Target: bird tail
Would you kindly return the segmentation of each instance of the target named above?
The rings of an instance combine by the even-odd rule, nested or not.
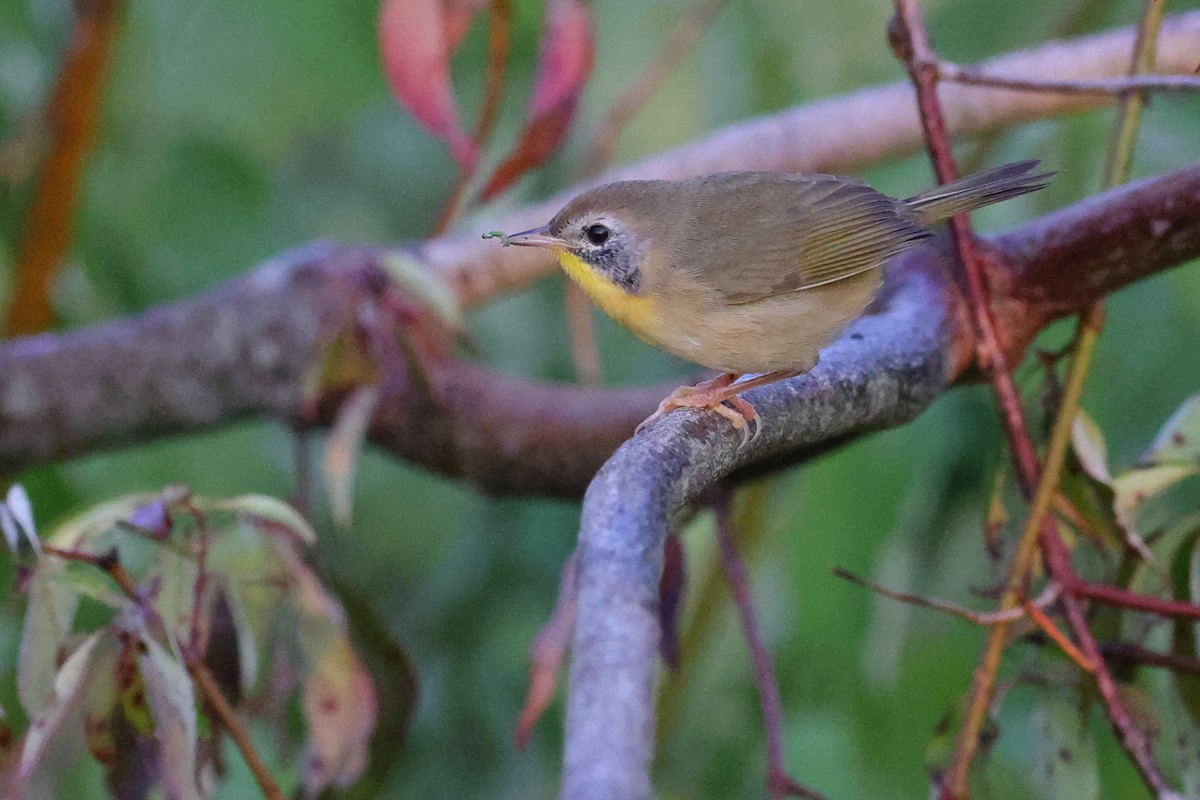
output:
[[[966,212],[1044,188],[1055,173],[1028,174],[1040,163],[1037,159],[1010,164],[970,175],[907,199],[904,202],[922,225],[931,226],[943,221],[956,214]]]

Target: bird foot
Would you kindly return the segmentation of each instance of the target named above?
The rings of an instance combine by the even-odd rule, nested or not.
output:
[[[741,433],[743,446],[758,434],[759,429],[758,414],[750,403],[738,395],[747,387],[736,386],[737,374],[726,373],[711,380],[702,382],[694,386],[680,386],[664,399],[654,413],[637,426],[636,433],[640,432],[657,419],[676,409],[689,408],[712,410],[729,420],[733,428]]]

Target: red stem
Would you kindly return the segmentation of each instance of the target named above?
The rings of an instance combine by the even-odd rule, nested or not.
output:
[[[728,492],[721,492],[713,504],[722,569],[731,588],[751,660],[760,697],[765,729],[768,766],[767,784],[772,798],[788,796],[806,797],[812,800],[825,800],[823,795],[798,783],[786,772],[782,733],[783,711],[771,657],[762,638],[755,615],[747,570],[735,543]]]
[[[1040,466],[1003,349],[999,346],[984,273],[985,261],[964,214],[950,219],[950,233],[967,277],[968,296],[977,335],[978,361],[994,392],[1025,498],[1032,498],[1040,476]],[[916,90],[919,113],[927,145],[940,181],[947,182],[957,177],[950,141],[937,95],[938,62],[930,46],[918,0],[895,0],[896,14],[888,33],[897,56],[906,64]],[[1095,666],[1095,680],[1116,737],[1142,775],[1145,784],[1161,796],[1169,790],[1140,728],[1134,723],[1121,698],[1116,683],[1089,628],[1082,605],[1075,595],[1065,594],[1061,603],[1082,651]],[[1044,558],[1051,576],[1063,586],[1074,586],[1080,582],[1052,517],[1047,516],[1042,525],[1040,540]]]

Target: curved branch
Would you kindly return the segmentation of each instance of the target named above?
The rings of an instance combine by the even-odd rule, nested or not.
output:
[[[706,137],[607,174],[604,181],[634,178],[676,178],[727,170],[760,169],[805,172],[850,172],[884,159],[918,151],[924,144],[911,84],[895,83],[827,99],[726,127]],[[534,248],[499,248],[478,238],[483,229],[521,230],[544,223],[587,183],[566,190],[545,201],[464,227],[461,233],[427,242],[421,255],[454,290],[462,305],[475,305],[500,292],[514,290],[556,269],[552,257]],[[1136,36],[1135,26],[1075,39],[1045,43],[1033,49],[989,59],[973,66],[981,72],[1014,80],[1036,81],[1050,75],[1063,82],[1124,77]],[[1114,98],[1097,95],[1065,95],[945,84],[938,90],[949,131],[955,138],[994,130],[1019,123],[1069,114],[1112,104]],[[1170,16],[1164,21],[1158,45],[1157,68],[1160,74],[1193,75],[1200,46],[1200,10]]]
[[[197,298],[91,328],[0,343],[0,469],[10,471],[56,459],[222,425],[250,416],[283,418],[297,424],[329,424],[340,397],[305,398],[311,374],[338,330],[384,306],[393,287],[382,264],[388,250],[314,244],[285,253],[241,278]],[[423,365],[434,387],[432,394],[406,373],[385,382],[368,437],[379,446],[417,464],[470,481],[485,491],[579,497],[596,471],[665,393],[663,388],[586,389],[519,379],[449,357]],[[1072,312],[1130,282],[1200,255],[1200,168],[1199,164],[1098,196],[1025,225],[991,241],[1001,257],[991,282],[1006,349],[1016,357],[1049,320]],[[939,251],[926,247],[893,267],[891,282],[898,291],[920,274],[951,304],[943,360],[949,370],[937,389],[972,365],[973,342]],[[797,441],[775,443],[770,425],[739,457],[755,456],[743,469],[770,470],[811,452]],[[862,348],[869,340],[846,339],[825,353],[818,376],[837,366],[845,347]],[[794,382],[764,390],[790,398]],[[893,311],[889,310],[860,324],[877,325]],[[315,418],[306,413],[311,400],[318,399]],[[914,385],[905,390],[925,397],[926,389]],[[1118,247],[1128,258],[1113,257]]]
[[[739,436],[714,415],[675,412],[621,446],[599,472],[586,492],[577,551],[578,611],[569,686],[562,797],[566,800],[637,800],[650,797],[650,761],[653,749],[655,654],[659,638],[657,607],[663,543],[676,510],[741,469],[782,459],[864,432],[902,424],[922,412],[969,364],[971,326],[951,281],[945,252],[926,248],[894,263],[883,312],[861,318],[829,349],[810,373],[747,394],[764,420],[762,431],[748,446],[738,447]],[[992,241],[999,263],[1012,262],[997,282],[1010,292],[995,303],[1005,312],[1007,350],[1018,355],[1047,320],[1086,306],[1092,300],[1131,281],[1142,269],[1158,270],[1200,254],[1200,167],[1200,162],[1175,173],[1123,187],[1043,218]]]

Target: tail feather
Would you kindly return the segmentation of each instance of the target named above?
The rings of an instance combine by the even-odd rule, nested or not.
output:
[[[1055,173],[1028,174],[1040,163],[1037,159],[1010,164],[971,175],[904,200],[920,224],[928,226],[937,224],[956,214],[969,211],[1044,188]]]

